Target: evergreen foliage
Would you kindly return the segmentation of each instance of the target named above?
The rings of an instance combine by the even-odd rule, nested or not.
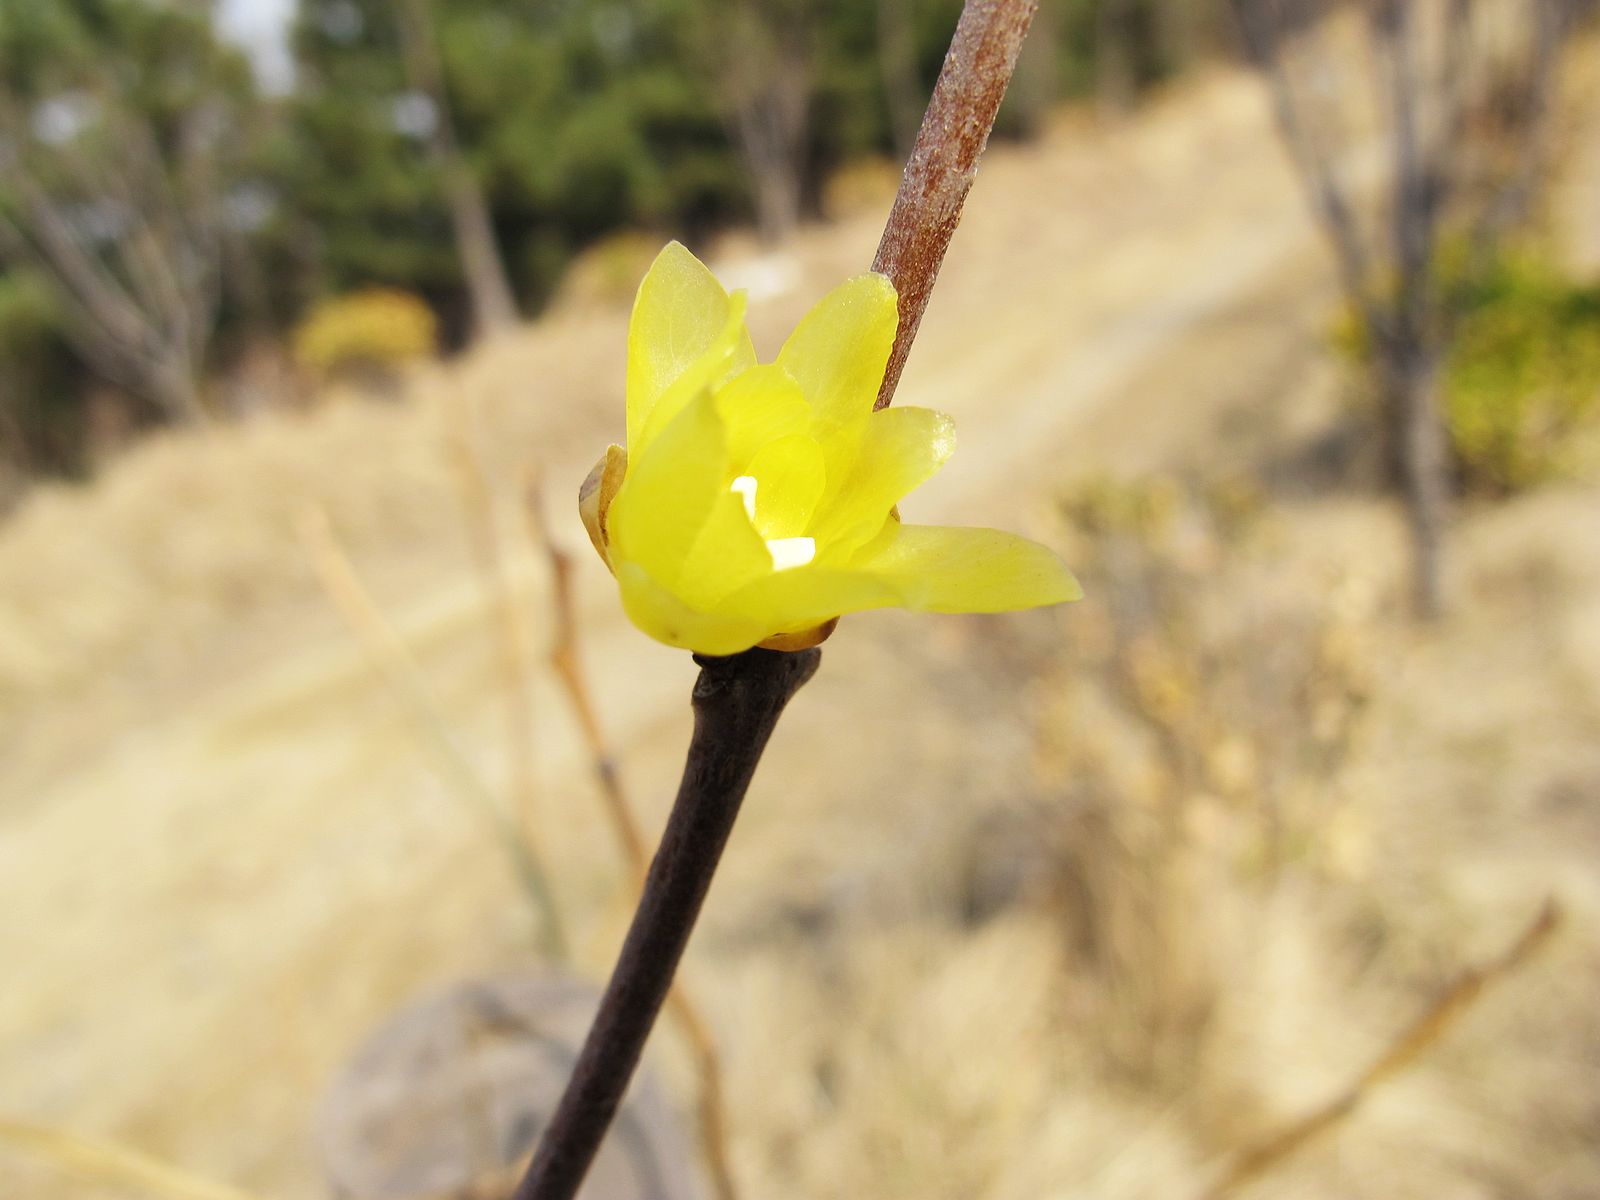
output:
[[[227,115],[226,224],[219,311],[201,366],[212,372],[264,337],[282,343],[307,312],[330,297],[378,286],[420,295],[436,313],[444,346],[459,346],[469,331],[469,304],[440,161],[428,142],[433,123],[445,117],[487,203],[495,240],[522,312],[538,311],[579,252],[625,230],[697,240],[719,227],[754,221],[760,199],[759,172],[738,135],[739,110],[777,62],[803,97],[792,185],[801,217],[816,213],[827,176],[853,159],[895,156],[903,143],[935,79],[961,0],[427,0],[448,109],[442,113],[408,82],[397,0],[299,0],[290,36],[296,80],[288,95],[259,94],[242,53],[217,39],[209,0],[4,0],[0,19],[0,159],[24,142],[51,196],[92,210],[102,199],[48,143],[65,135],[81,153],[98,133],[81,119],[87,101],[106,102],[148,124],[168,159],[181,147],[185,115],[220,102]],[[1212,46],[1222,26],[1214,0],[1065,0],[1041,20],[1000,133],[1029,135],[1053,100],[1105,86],[1100,60],[1126,62],[1135,89],[1182,65],[1175,48],[1198,29]],[[0,242],[0,434],[32,469],[72,468],[93,373],[72,350],[64,311],[42,276]],[[160,418],[130,401],[136,422]]]

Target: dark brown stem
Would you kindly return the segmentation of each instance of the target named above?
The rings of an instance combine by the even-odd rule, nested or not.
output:
[[[873,264],[873,270],[889,276],[898,291],[900,320],[897,335],[875,408],[887,407],[893,397],[1010,79],[1023,41],[1038,6],[1038,0],[967,0],[919,131]]]
[[[664,1000],[760,755],[784,706],[818,668],[820,650],[786,652],[754,649],[726,658],[695,657],[702,670],[694,692],[695,730],[682,783],[627,938],[565,1093],[512,1200],[571,1200],[577,1193],[630,1081]],[[886,407],[894,392],[1039,0],[966,0],[872,267],[890,277],[899,292],[900,325],[876,407]]]
[[[518,1200],[570,1200],[576,1194],[621,1101],[667,993],[760,756],[784,706],[817,669],[821,651],[783,652],[756,649],[725,658],[695,657],[702,670],[693,692],[695,727],[680,788],[625,943],[566,1090],[514,1197]]]
[[[550,654],[551,665],[565,692],[591,752],[593,768],[613,827],[641,893],[650,863],[648,846],[623,784],[616,758],[606,738],[590,693],[580,654],[580,631],[571,557],[555,541],[545,519],[540,491],[536,483],[529,483],[527,510],[535,543],[545,551],[551,565],[554,633]],[[739,1193],[727,1149],[728,1137],[720,1057],[710,1028],[679,980],[669,992],[664,1003],[677,1022],[695,1062],[699,1088],[697,1112],[702,1153],[715,1200],[737,1200]]]

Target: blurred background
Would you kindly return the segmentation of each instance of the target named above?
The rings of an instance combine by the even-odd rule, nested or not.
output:
[[[1600,45],[1590,5],[1558,0],[1045,0],[897,396],[957,417],[960,452],[904,506],[911,519],[1014,528],[1056,546],[1086,585],[1082,604],[997,618],[868,614],[844,622],[771,745],[593,1198],[1468,1197],[1600,1197]],[[639,850],[654,845],[687,743],[692,663],[631,629],[573,511],[576,485],[621,426],[625,335],[633,289],[664,240],[679,236],[749,298],[761,357],[831,285],[867,267],[960,6],[953,0],[192,0],[0,0],[0,1197],[498,1197],[549,1104],[630,916]]]

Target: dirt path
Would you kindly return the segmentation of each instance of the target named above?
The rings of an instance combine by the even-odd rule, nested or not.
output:
[[[115,1136],[281,1199],[317,1196],[317,1169],[305,1135],[312,1099],[363,1029],[419,987],[523,959],[532,926],[473,814],[427,774],[425,749],[293,565],[299,590],[242,602],[223,619],[149,623],[140,651],[105,657],[104,679],[29,692],[0,769],[0,962],[11,964],[0,998],[0,1110]],[[1230,368],[1213,360],[1216,328],[1266,305],[1272,315],[1238,334],[1263,354],[1298,353],[1328,294],[1327,274],[1252,83],[1220,76],[1116,131],[1064,125],[1041,148],[995,151],[977,187],[899,395],[956,416],[962,445],[949,469],[906,507],[909,518],[1032,527],[1053,483],[1092,468],[1079,448],[1121,446],[1120,470],[1215,429],[1225,413],[1188,406],[1180,383],[1156,428],[1129,427],[1151,412],[1131,386],[1158,366],[1164,380]],[[502,772],[493,652],[450,520],[421,515],[411,543],[377,547],[366,558],[385,602],[419,654],[464,745],[489,774]],[[490,423],[531,387],[544,392],[543,406],[495,441],[535,429],[553,479],[578,478],[620,417],[621,312],[563,319],[423,385],[497,391]],[[597,566],[585,564],[591,666],[637,793],[657,811],[684,739],[690,663],[627,629]],[[902,653],[912,637],[947,635],[948,623],[875,615],[847,630],[756,790],[745,845],[781,840],[787,800],[818,775],[799,739],[825,717],[866,721],[898,704],[923,675]],[[540,683],[541,754],[562,894],[574,916],[580,962],[596,973],[606,967],[621,922],[615,863],[557,697]],[[807,234],[796,244],[797,288],[760,306],[754,320],[765,351],[821,288],[869,260],[878,218],[865,214]],[[335,477],[348,450],[336,414],[283,431],[223,433]],[[829,771],[892,771],[893,720],[876,737],[830,751]],[[117,479],[74,503],[74,537],[111,539]],[[438,437],[438,423],[408,409],[383,415],[411,439]],[[214,456],[217,494],[229,494],[227,446],[188,448],[186,462]],[[579,352],[602,356],[607,382],[550,363]],[[701,970],[731,971],[711,939]],[[0,570],[21,568],[17,545],[0,545]],[[280,499],[249,494],[237,502],[249,514]],[[520,559],[518,577],[538,585],[538,568]]]

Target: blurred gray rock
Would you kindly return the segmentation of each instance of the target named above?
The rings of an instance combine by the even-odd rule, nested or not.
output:
[[[572,977],[548,972],[461,983],[406,1007],[373,1033],[337,1076],[318,1110],[315,1131],[333,1194],[341,1200],[500,1200],[509,1195],[565,1084],[598,1001],[597,989]],[[703,1200],[682,1126],[645,1072],[641,1069],[580,1195],[581,1200]]]

